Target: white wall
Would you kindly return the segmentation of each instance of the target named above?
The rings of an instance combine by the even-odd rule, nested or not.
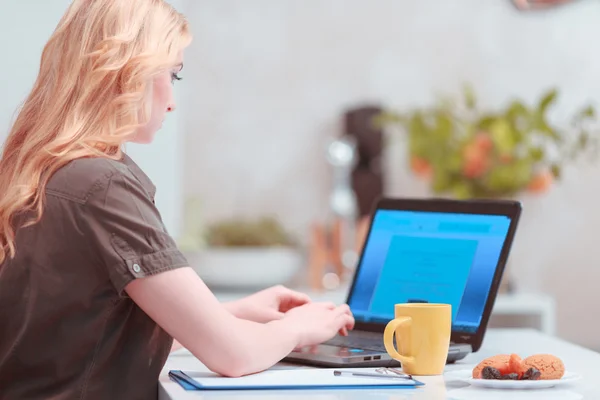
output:
[[[408,107],[430,103],[438,92],[456,93],[464,81],[472,82],[484,105],[499,106],[515,95],[532,102],[543,90],[556,85],[561,89],[560,103],[552,116],[560,123],[570,111],[589,100],[600,101],[600,57],[596,42],[600,35],[600,2],[584,1],[538,14],[517,13],[508,0],[368,0],[290,1],[262,0],[189,0],[187,10],[196,38],[187,56],[184,101],[187,112],[184,117],[186,167],[185,188],[188,194],[201,196],[207,220],[238,214],[277,213],[290,228],[306,234],[309,221],[324,216],[329,178],[323,155],[325,141],[338,133],[338,116],[346,105],[372,100],[391,106]],[[541,198],[525,198],[525,212],[512,257],[512,269],[522,290],[542,290],[558,296],[560,336],[600,349],[600,322],[591,317],[591,310],[600,302],[598,261],[600,254],[598,243],[600,176],[597,166],[567,170],[566,181]],[[427,194],[426,190],[405,171],[401,149],[390,149],[389,193],[396,195]]]
[[[9,129],[17,108],[25,98],[33,84],[38,72],[40,56],[45,44],[70,1],[66,0],[52,0],[48,1],[30,0],[0,0],[0,52],[1,56],[0,69],[0,143],[4,141]]]
[[[0,144],[4,141],[17,108],[25,98],[37,76],[42,49],[71,0],[0,0],[0,54],[2,55],[0,65]],[[127,150],[133,158],[151,178],[157,186],[156,204],[161,212],[167,228],[173,235],[178,235],[180,231],[182,204],[182,173],[183,167],[182,146],[178,120],[181,113],[173,113],[168,118],[162,130],[157,135],[155,142],[150,145],[128,145]],[[176,7],[183,7],[183,0],[170,1]],[[175,96],[179,99],[179,90]]]

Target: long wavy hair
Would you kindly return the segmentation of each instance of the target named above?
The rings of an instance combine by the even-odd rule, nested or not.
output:
[[[43,50],[38,77],[30,93],[22,105],[5,143],[0,161],[0,267],[8,256],[15,257],[15,237],[17,229],[35,224],[41,219],[44,206],[44,195],[46,184],[54,173],[72,160],[84,157],[106,157],[116,159],[122,158],[121,147],[149,118],[151,88],[153,77],[176,64],[179,54],[192,40],[186,19],[163,0],[74,0],[62,18]]]

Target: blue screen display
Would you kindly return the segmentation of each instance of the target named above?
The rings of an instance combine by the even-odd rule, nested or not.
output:
[[[480,324],[501,251],[508,233],[511,221],[507,216],[384,210],[378,210],[375,215],[349,304],[357,321],[370,322],[387,322],[394,317],[394,304],[415,301],[425,301],[431,303],[447,303],[452,305],[453,331],[475,333]]]

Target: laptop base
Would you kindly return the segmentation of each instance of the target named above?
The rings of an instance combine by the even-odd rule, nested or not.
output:
[[[371,350],[342,347],[335,345],[322,344],[315,346],[309,347],[298,350],[291,353],[282,361],[286,362],[323,367],[401,367],[401,363],[393,359],[385,352]],[[451,364],[464,358],[471,353],[471,346],[467,344],[451,344],[448,355],[447,364]]]

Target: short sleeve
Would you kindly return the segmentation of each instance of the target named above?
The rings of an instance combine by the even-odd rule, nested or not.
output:
[[[109,177],[104,188],[91,195],[86,204],[87,225],[90,230],[90,236],[101,260],[107,269],[110,280],[119,294],[126,297],[124,289],[134,279],[146,277],[177,268],[188,266],[188,262],[177,247],[175,241],[167,232],[159,212],[149,194],[135,177],[118,172]]]

